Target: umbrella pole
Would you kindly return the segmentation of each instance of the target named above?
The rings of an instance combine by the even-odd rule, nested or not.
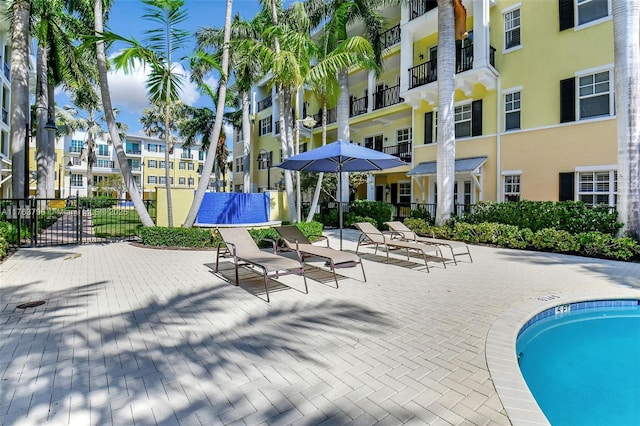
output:
[[[343,248],[342,243],[343,221],[342,202],[342,177],[341,175],[342,171],[342,167],[340,164],[338,168],[338,172],[339,182],[338,180],[339,189],[338,194],[339,192],[339,201],[338,199],[339,204],[338,208],[339,220],[339,228],[340,246],[340,250],[341,252]]]

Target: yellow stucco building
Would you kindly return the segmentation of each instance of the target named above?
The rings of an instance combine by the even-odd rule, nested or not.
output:
[[[455,126],[456,130],[456,203],[458,208],[481,201],[530,200],[578,200],[615,205],[616,189],[616,122],[614,103],[613,48],[613,30],[610,1],[544,0],[462,0],[467,12],[468,39],[456,42]],[[375,172],[367,185],[358,189],[358,197],[385,201],[396,205],[396,214],[418,206],[434,209],[437,195],[435,180],[437,109],[437,1],[415,0],[407,5],[380,10],[388,22],[388,30],[382,35],[385,44],[383,70],[378,76],[364,70],[351,70],[349,77],[351,141],[398,156],[410,165],[394,172]],[[254,191],[273,187],[281,179],[281,170],[268,167],[281,161],[276,94],[265,79],[255,86],[252,105],[253,123],[251,162],[251,179]],[[317,120],[314,128],[308,129],[301,125],[301,151],[321,145],[320,105],[314,93],[300,94],[300,117],[311,116]],[[234,190],[241,190],[243,155],[240,136],[234,142]],[[328,112],[328,143],[337,139],[335,103]]]

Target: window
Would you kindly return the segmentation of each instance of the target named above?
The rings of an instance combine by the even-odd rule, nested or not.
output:
[[[412,141],[412,128],[403,128],[405,129],[400,129],[396,131],[396,140],[398,145],[402,144],[403,143],[411,143]]]
[[[150,184],[156,184],[157,182],[157,177],[155,176],[148,176],[147,179],[147,183]]]
[[[399,182],[398,185],[398,202],[401,203],[411,203],[411,186],[410,182]]]
[[[179,185],[184,185],[186,184],[186,180],[185,177],[179,177]]]
[[[162,161],[159,161],[159,168],[163,169],[166,168],[166,162],[164,160],[160,160]]]
[[[235,171],[236,173],[243,172],[243,158],[241,157],[235,159]]]
[[[617,172],[613,170],[609,171],[585,172],[578,173],[578,200],[591,205],[603,204],[615,207],[617,199]]]
[[[193,171],[194,169],[194,163],[187,163],[188,170]]]
[[[157,168],[157,161],[155,160],[148,160],[148,168]]]
[[[74,153],[78,153],[82,152],[82,149],[84,145],[84,142],[80,140],[73,140],[71,141],[71,145],[69,151],[69,152]]]
[[[112,168],[115,166],[114,165],[113,161],[100,159],[97,159],[95,166],[95,167],[100,168]]]
[[[193,186],[194,184],[194,179],[193,177],[189,177],[188,180],[188,184],[189,186]]]
[[[108,145],[103,144],[99,144],[98,147],[98,151],[97,155],[104,156],[109,156],[109,149]]]
[[[166,176],[159,176],[159,182],[161,185],[165,185],[166,183]]]
[[[83,185],[83,175],[81,174],[71,174],[70,181],[70,185],[73,187],[82,187]]]
[[[269,169],[272,163],[273,152],[271,151],[269,152],[263,152],[258,154],[258,170],[264,170]]]
[[[512,49],[521,45],[520,28],[520,9],[518,8],[504,14],[504,27],[505,33],[504,50]]]
[[[608,0],[577,0],[577,5],[578,25],[582,25],[609,16],[609,7]]]
[[[505,130],[520,129],[521,127],[521,92],[517,91],[512,93],[505,94]]]
[[[503,175],[503,183],[504,201],[520,201],[520,182],[521,176],[518,174],[511,175]]]
[[[578,77],[578,83],[579,117],[581,119],[606,115],[610,115],[613,108],[611,104],[613,98],[612,93],[612,83],[609,71],[603,71],[597,73]]]
[[[182,161],[180,161],[179,164],[179,169],[181,170],[185,170],[186,168],[186,162]]]
[[[462,137],[466,137],[471,136],[471,104],[465,104],[455,108],[454,112],[455,128],[455,132],[456,138]]]
[[[269,116],[259,121],[259,136],[265,135],[266,134],[270,134],[272,131],[272,116]]]
[[[140,160],[138,159],[127,159],[127,161],[129,164],[130,168],[134,171],[139,171],[140,169]]]

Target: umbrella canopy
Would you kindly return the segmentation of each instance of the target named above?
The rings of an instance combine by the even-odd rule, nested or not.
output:
[[[290,157],[274,167],[277,167],[292,170],[314,172],[349,172],[381,170],[400,166],[409,165],[397,157],[352,143],[340,140],[315,149]]]
[[[334,142],[288,158],[274,167],[298,171],[319,172],[333,172],[338,173],[345,172],[368,171],[380,170],[409,165],[397,157],[342,140]],[[342,202],[338,202],[338,207],[340,238],[340,250],[342,250],[342,231],[343,227]],[[340,181],[338,186],[340,191],[342,190]]]

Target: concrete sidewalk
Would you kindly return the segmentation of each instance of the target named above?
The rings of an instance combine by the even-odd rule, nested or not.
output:
[[[226,261],[221,276],[213,273],[216,252],[147,249],[124,243],[111,244],[22,249],[0,265],[0,424],[9,425],[71,424],[76,425],[178,424],[297,425],[399,425],[510,424],[487,369],[485,346],[487,333],[494,320],[513,305],[548,294],[573,293],[640,286],[640,265],[544,253],[472,246],[473,264],[463,257],[457,266],[432,263],[428,274],[418,258],[409,263],[397,253],[391,265],[367,247],[363,255],[368,282],[362,283],[360,268],[341,269],[340,289],[334,288],[332,275],[319,269],[320,262],[309,267],[309,295],[303,294],[302,279],[288,275],[270,286],[271,303],[265,303],[261,277],[248,271],[241,275],[242,286],[234,287],[232,266]],[[358,233],[345,229],[344,250],[354,250]],[[35,308],[17,309],[18,304],[42,299],[46,304]],[[331,231],[333,248],[338,246],[336,231]]]

